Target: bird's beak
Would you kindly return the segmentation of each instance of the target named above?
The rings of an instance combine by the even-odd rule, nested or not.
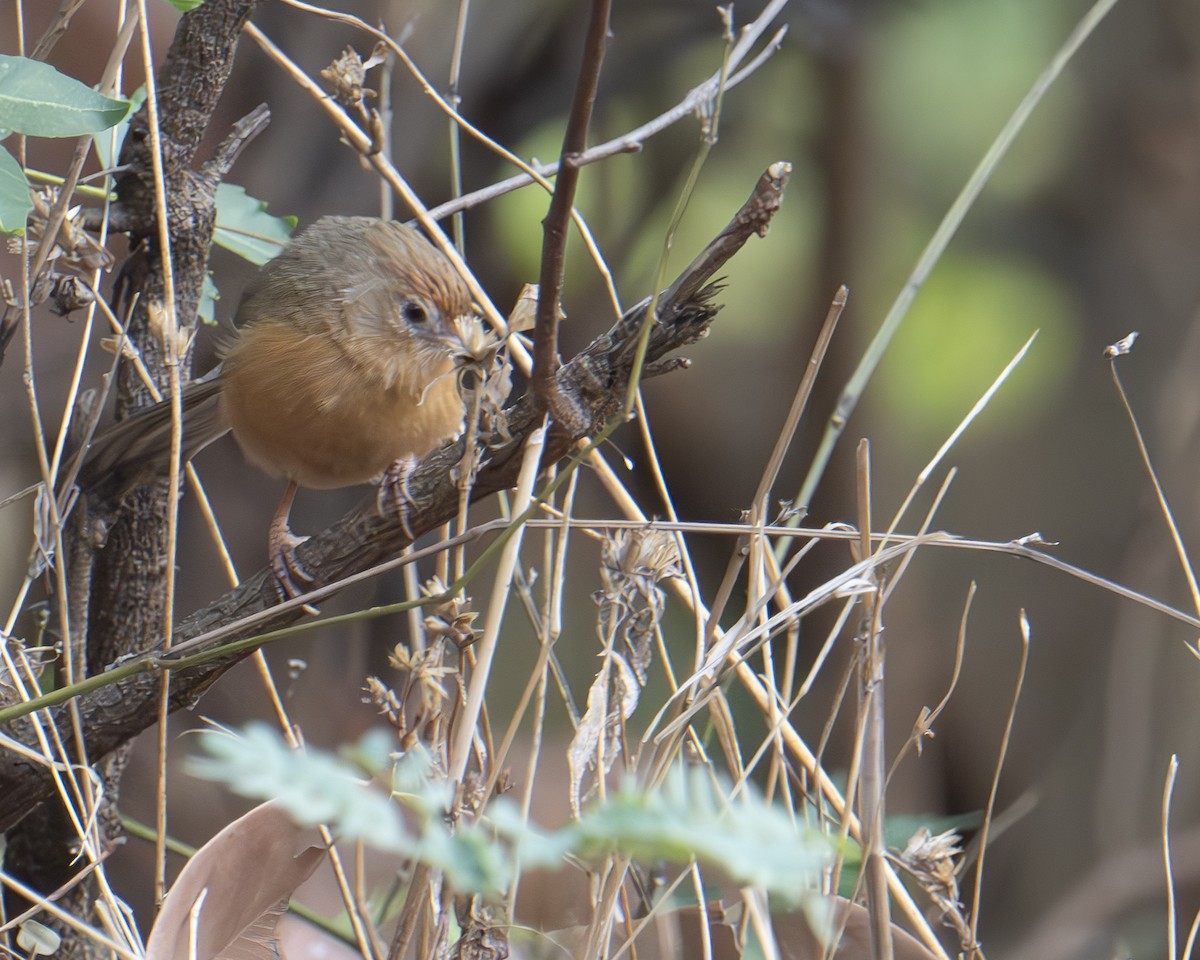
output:
[[[477,314],[467,313],[455,317],[450,324],[450,331],[443,339],[452,350],[457,351],[468,345],[472,339],[483,326],[482,320]]]

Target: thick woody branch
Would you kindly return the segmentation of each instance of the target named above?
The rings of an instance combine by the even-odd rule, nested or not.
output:
[[[179,201],[174,192],[188,181],[197,150],[231,71],[241,29],[255,7],[255,0],[210,0],[182,17],[157,81],[164,172],[172,205]],[[131,120],[119,161],[130,168],[117,182],[120,203],[114,215],[114,228],[140,235],[152,235],[155,218],[147,108],[145,104]],[[173,228],[186,226],[186,207],[170,213]],[[189,190],[182,199],[195,203]]]
[[[298,558],[318,589],[377,565],[456,515],[458,491],[450,473],[464,455],[459,441],[431,454],[414,470],[407,485],[413,502],[406,518],[379,515],[374,499],[298,549]],[[679,365],[656,360],[705,336],[719,309],[711,300],[717,291],[712,277],[752,235],[763,234],[781,201],[790,171],[788,163],[776,163],[767,170],[733,220],[660,298],[648,345],[648,370],[669,370]],[[547,438],[543,462],[548,464],[572,454],[579,442],[600,429],[623,401],[646,305],[636,307],[558,371],[557,385],[587,419],[578,427],[555,425]],[[263,569],[217,601],[179,622],[173,634],[177,645],[205,635],[205,648],[287,626],[304,616],[296,606],[255,618],[253,628],[238,622],[276,606],[279,599],[271,571]],[[77,706],[84,719],[89,752],[98,757],[121,745],[154,722],[160,686],[155,672],[148,670],[77,699]],[[472,495],[477,500],[509,487],[514,481],[524,440],[542,421],[540,405],[528,394],[508,409],[508,436],[483,438],[488,447],[487,462],[480,470]],[[9,749],[0,751],[0,831],[6,829],[52,790],[47,772]],[[171,692],[172,709],[192,705],[210,684],[250,651],[245,651],[174,674]],[[27,743],[32,732],[21,718],[8,724],[6,734]],[[65,705],[49,709],[48,716],[64,730],[68,721]]]
[[[132,234],[135,248],[118,275],[114,297],[130,338],[161,389],[187,367],[187,350],[159,318],[174,315],[182,327],[195,323],[214,225],[215,190],[223,173],[261,118],[253,118],[206,165],[196,168],[196,152],[231,70],[240,30],[254,6],[254,0],[209,0],[182,17],[164,63],[156,72],[156,91],[131,121],[122,149],[116,204],[111,206],[110,228]],[[107,550],[95,553],[96,533],[84,502],[73,513],[63,533],[63,554],[58,561],[69,574],[63,620],[64,652],[79,676],[96,674],[116,658],[160,642],[166,624],[168,568],[173,563],[164,483],[158,483],[136,490],[108,520]],[[76,873],[77,835],[57,804],[38,804],[53,795],[44,760],[28,717],[3,726],[3,732],[31,748],[23,755],[0,746],[0,778],[14,786],[3,799],[3,831],[29,816],[8,834],[6,869],[48,894]],[[60,742],[74,745],[79,728],[87,744],[88,759],[105,786],[97,814],[102,838],[116,837],[115,810],[124,748],[134,731],[154,722],[157,679],[147,673],[128,688],[105,688],[87,703],[77,729],[66,711],[51,712],[45,719],[57,725]],[[125,364],[117,381],[117,411],[122,414],[148,401],[148,390]],[[94,945],[75,932],[65,938],[59,955],[74,960],[94,955]],[[79,915],[90,915],[90,882],[71,891]],[[160,237],[169,230],[171,283],[166,281],[166,255]],[[159,123],[152,137],[148,110],[153,101]],[[166,231],[159,229],[159,206],[165,207]],[[161,197],[157,189],[156,161],[161,158]]]
[[[194,164],[200,140],[231,71],[238,35],[254,6],[254,0],[211,0],[181,18],[173,43],[158,74],[157,93],[176,317],[181,328],[193,326],[201,298],[215,220],[215,190],[243,144],[266,123],[265,109],[256,110],[221,144],[212,158],[197,169]],[[89,672],[124,654],[152,646],[163,634],[165,566],[173,561],[168,554],[165,485],[141,488],[124,502],[118,515],[109,519],[108,548],[94,555],[85,515],[76,515],[71,539],[79,556],[73,566],[80,577],[90,576],[90,607],[73,611],[73,632],[86,625]],[[167,297],[163,259],[157,243],[156,207],[147,109],[145,105],[131,121],[120,158],[126,168],[117,181],[118,202],[113,209],[113,226],[146,239],[123,266],[116,285],[121,315],[129,309],[128,333],[164,394],[169,383],[167,335],[155,318]],[[130,365],[123,365],[117,380],[116,410],[121,417],[153,399]],[[186,377],[190,357],[186,347],[178,357],[182,375]],[[89,575],[85,567],[94,559]]]

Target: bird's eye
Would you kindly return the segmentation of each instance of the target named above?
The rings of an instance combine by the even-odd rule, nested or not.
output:
[[[399,312],[401,317],[406,323],[416,326],[422,326],[428,323],[430,318],[427,308],[417,300],[405,299],[399,305]]]

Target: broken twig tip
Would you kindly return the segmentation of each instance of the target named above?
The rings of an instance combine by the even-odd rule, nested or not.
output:
[[[1104,357],[1111,360],[1131,353],[1134,343],[1139,335],[1137,331],[1133,331],[1121,339],[1105,348]]]

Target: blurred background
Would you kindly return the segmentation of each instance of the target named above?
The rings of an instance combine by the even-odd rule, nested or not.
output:
[[[1133,329],[1142,337],[1120,368],[1186,542],[1199,540],[1200,331],[1194,323],[1200,279],[1200,8],[1180,0],[1119,2],[1040,105],[924,288],[849,424],[806,522],[854,521],[852,454],[860,436],[871,439],[876,523],[885,527],[921,468],[1027,338],[1040,331],[1027,358],[947,459],[960,471],[932,526],[964,536],[1007,541],[1040,530],[1060,558],[1186,609],[1190,598],[1102,351]],[[794,167],[786,202],[766,239],[752,241],[725,270],[724,309],[710,338],[689,349],[693,368],[646,385],[649,420],[676,508],[684,520],[734,521],[749,504],[836,286],[850,286],[849,305],[774,496],[795,496],[839,392],[953,198],[1003,124],[1088,6],[1076,0],[796,0],[785,9],[782,49],[724,99],[718,138],[674,243],[671,277],[725,224],[770,162],[787,159]],[[1033,643],[997,808],[1017,812],[989,849],[980,937],[991,958],[1142,956],[1165,949],[1164,884],[1158,851],[1163,780],[1173,753],[1181,760],[1173,807],[1181,917],[1200,906],[1200,671],[1186,627],[1043,567],[1000,555],[929,550],[919,555],[887,607],[889,747],[899,750],[921,708],[944,696],[968,584],[977,582],[962,677],[934,738],[896,772],[888,812],[931,817],[980,811],[988,794],[1020,656],[1019,610],[1028,611]],[[551,159],[558,153],[586,18],[581,2],[475,0],[469,11],[461,91],[463,115],[521,156]],[[260,101],[270,103],[273,123],[245,152],[231,179],[303,225],[326,213],[379,213],[380,187],[307,99],[247,39],[210,135],[213,143]],[[613,138],[663,112],[721,66],[721,23],[710,2],[616,3],[592,142]],[[666,226],[701,140],[692,117],[627,154],[585,169],[578,204],[606,254],[624,306],[649,296]],[[287,693],[311,743],[333,747],[376,722],[359,689],[407,629],[399,618],[273,648],[273,664],[301,659]],[[503,312],[536,276],[546,195],[529,187],[465,215],[466,258]],[[241,569],[259,568],[279,485],[246,465],[230,441],[198,460]],[[448,123],[400,66],[390,85],[394,162],[430,206],[450,196]],[[344,8],[399,35],[436,88],[445,91],[458,5],[419,0],[345,2]],[[262,4],[253,20],[314,76],[350,43],[366,56],[370,40],[283,4]],[[18,348],[0,373],[0,497],[37,478]],[[573,353],[610,324],[614,310],[577,237],[569,249],[563,353]],[[43,419],[56,430],[81,325],[46,314],[36,319],[34,360]],[[99,77],[114,35],[115,3],[87,0],[50,61],[86,83]],[[595,669],[594,560],[583,547],[578,563],[578,602],[558,651],[581,699]],[[226,588],[196,515],[186,506],[178,609],[190,612]],[[236,799],[184,778],[175,790],[171,831],[196,844],[236,811]],[[233,724],[268,714],[246,666],[220,682],[179,730],[208,715]],[[10,597],[23,573],[31,519],[25,501],[1,511],[0,594]],[[299,533],[321,529],[364,495],[355,490],[300,494],[292,525]],[[498,684],[491,705],[499,719],[512,709],[534,653],[527,626],[513,618],[511,691]],[[830,710],[840,666],[835,664],[792,719],[814,743]],[[626,430],[615,443],[636,465],[629,480],[649,514],[663,515],[636,433]],[[463,183],[469,191],[513,172],[477,143],[463,141]],[[211,265],[226,319],[253,267],[215,250]],[[713,536],[692,542],[706,596],[714,593],[733,543]],[[797,571],[794,590],[809,590],[850,563],[846,547],[826,546]],[[333,611],[398,597],[402,585],[387,580],[328,606]],[[14,0],[0,0],[0,53],[17,53]],[[150,876],[126,849],[130,901],[145,904]],[[70,145],[37,143],[29,165],[60,170]],[[154,3],[156,56],[166,51],[177,14]],[[578,515],[613,515],[596,484],[585,480]],[[57,4],[25,4],[26,36],[34,43]],[[149,819],[153,795],[129,780],[123,806]],[[850,730],[849,713],[835,730],[826,763],[836,770]],[[815,649],[827,623],[817,614],[802,629]],[[681,657],[691,642],[689,617],[677,611]],[[108,362],[99,356],[84,381],[94,387]],[[942,470],[903,529],[914,529]],[[758,3],[735,8],[739,25],[758,15]],[[196,371],[211,363],[211,345],[200,345]],[[561,706],[548,721],[569,737]]]

